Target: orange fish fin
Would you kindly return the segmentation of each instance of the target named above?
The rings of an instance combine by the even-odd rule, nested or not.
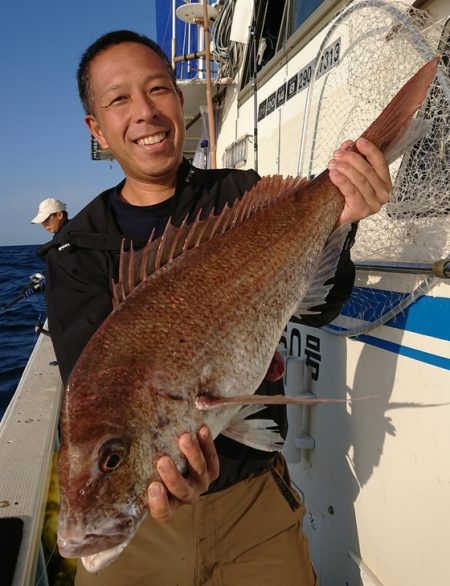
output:
[[[411,120],[407,126],[407,129],[398,140],[394,141],[389,145],[384,153],[384,154],[389,165],[409,149],[421,138],[429,131],[433,123],[432,120],[419,118]]]
[[[234,407],[238,405],[247,405],[239,410],[228,426],[221,434],[247,446],[264,451],[278,451],[282,449],[284,440],[278,431],[278,427],[274,420],[250,418],[254,414],[265,409],[267,404],[287,404],[306,405],[329,404],[339,404],[378,397],[377,395],[360,397],[351,399],[338,399],[316,398],[310,395],[303,396],[267,395],[245,395],[232,397],[220,397],[202,396],[197,398],[196,407],[201,410],[210,410],[220,407]]]
[[[186,218],[179,228],[174,227],[169,221],[163,234],[155,240],[153,231],[145,247],[134,251],[132,242],[129,251],[124,251],[124,240],[122,243],[119,260],[119,273],[117,281],[113,282],[112,288],[113,294],[113,309],[117,308],[126,297],[142,282],[150,275],[169,262],[174,258],[180,254],[189,235],[189,229]]]
[[[295,310],[293,315],[299,317],[310,314],[316,314],[320,312],[312,309],[325,303],[326,298],[333,285],[330,281],[334,277],[339,260],[347,237],[351,229],[351,224],[346,224],[341,226],[332,232],[327,241],[320,257],[317,262],[317,269],[309,285],[308,291]]]
[[[180,227],[176,227],[169,221],[161,237],[154,239],[152,234],[147,244],[138,252],[131,247],[129,251],[125,251],[123,245],[120,253],[119,268],[119,276],[117,282],[113,283],[113,309],[117,308],[133,289],[148,277],[179,256],[198,246],[202,243],[213,239],[226,232],[256,213],[283,197],[287,196],[306,182],[306,179],[289,177],[285,180],[280,176],[268,176],[263,178],[240,199],[235,201],[231,206],[225,206],[219,214],[215,215],[212,210],[206,218],[201,218],[201,210],[192,222],[186,217]]]
[[[267,451],[278,451],[282,449],[284,441],[283,437],[279,433],[277,424],[272,420],[265,419],[249,418],[253,415],[265,409],[265,405],[250,405],[240,409],[236,415],[231,421],[227,428],[221,432],[221,434],[242,444],[258,450]]]
[[[272,395],[267,395],[251,394],[249,395],[244,395],[228,397],[205,395],[198,396],[195,402],[196,408],[202,411],[209,411],[217,408],[234,407],[237,405],[251,405],[288,404],[299,404],[344,403],[350,401],[346,399],[339,399],[313,398],[309,395],[304,397],[300,396]]]
[[[420,68],[400,90],[377,118],[361,136],[373,143],[384,153],[398,152],[397,157],[401,154],[397,148],[398,144],[404,140],[405,132],[408,137],[408,130],[415,127],[410,125],[411,120],[424,100],[431,84],[436,75],[439,57],[435,57]],[[418,126],[422,133],[419,137],[415,128],[415,139],[403,145],[404,151],[426,132],[425,126]],[[350,149],[354,151],[356,147],[352,145]],[[412,135],[414,138],[414,129]]]

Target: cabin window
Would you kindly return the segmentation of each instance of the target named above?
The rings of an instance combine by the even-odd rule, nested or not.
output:
[[[254,41],[257,50],[256,59],[256,71],[258,72],[275,54],[277,47],[277,43],[282,22],[286,0],[264,0],[261,2],[257,3],[255,22]],[[254,46],[251,37],[248,45],[244,75],[243,87],[253,78],[255,66]]]
[[[251,38],[248,45],[242,87],[248,84],[253,78],[256,63],[256,69],[257,73],[273,58],[275,54],[283,48],[289,38],[305,21],[325,0],[263,0],[257,3],[255,19],[255,29],[254,40],[256,47],[256,58]]]
[[[291,0],[292,7],[290,21],[289,34],[292,34],[323,2],[323,0]]]

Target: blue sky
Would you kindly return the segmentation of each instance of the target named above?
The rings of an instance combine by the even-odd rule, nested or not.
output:
[[[123,176],[116,162],[90,160],[89,133],[83,122],[83,112],[78,99],[75,75],[81,54],[98,36],[111,30],[126,28],[151,36],[155,34],[155,24],[152,17],[154,0],[73,0],[69,2],[65,0],[17,1],[0,3],[0,20],[2,28],[0,39],[1,94],[0,99],[1,118],[0,130],[0,245],[39,244],[47,241],[50,235],[40,226],[29,223],[36,213],[39,202],[46,197],[56,197],[66,202],[71,216],[77,212],[100,191],[117,183]]]

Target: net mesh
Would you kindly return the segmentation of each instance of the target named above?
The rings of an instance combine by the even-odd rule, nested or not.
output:
[[[424,11],[399,3],[370,0],[353,3],[335,17],[322,44],[309,89],[299,168],[299,173],[304,176],[314,176],[326,166],[336,148],[348,137],[356,138],[364,131],[403,85],[423,64],[437,54],[441,55],[438,74],[418,115],[431,120],[429,131],[411,150],[391,165],[394,188],[389,202],[381,212],[360,222],[356,243],[351,253],[355,263],[371,261],[386,262],[430,263],[450,255],[450,85],[448,76],[450,65],[450,22],[436,22]],[[385,322],[400,312],[435,283],[435,278],[422,275],[406,275],[399,279],[390,274],[358,271],[354,290],[340,317],[330,326],[331,331],[348,335],[357,335]]]

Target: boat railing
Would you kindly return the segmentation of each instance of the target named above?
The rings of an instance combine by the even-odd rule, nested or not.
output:
[[[62,384],[55,358],[52,343],[48,336],[41,334],[38,339],[11,401],[0,423],[0,534],[7,547],[2,547],[2,586],[47,586],[47,580],[41,546],[41,537],[52,463],[52,454],[55,448],[62,390]]]
[[[365,271],[387,273],[394,273],[430,275],[443,279],[450,279],[450,257],[432,262],[399,262],[377,261],[373,261],[355,262],[355,268],[359,271]]]

